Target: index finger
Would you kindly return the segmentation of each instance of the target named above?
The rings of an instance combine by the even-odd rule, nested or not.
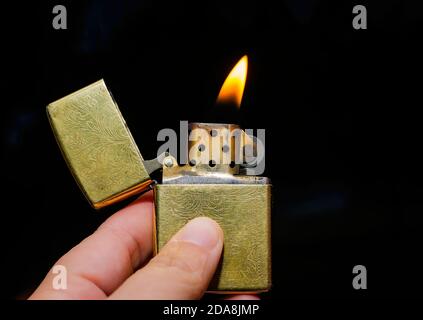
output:
[[[100,226],[98,230],[64,255],[56,264],[66,267],[67,273],[67,290],[55,290],[52,285],[55,276],[51,271],[31,297],[35,299],[103,299],[111,293],[132,274],[136,271],[143,262],[152,254],[153,242],[153,192],[150,191],[128,206],[113,215]]]

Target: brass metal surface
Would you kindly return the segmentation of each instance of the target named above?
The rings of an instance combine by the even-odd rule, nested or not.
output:
[[[268,291],[271,284],[271,229],[270,225],[271,203],[271,189],[270,180],[264,177],[248,176],[239,175],[240,169],[239,165],[233,165],[235,147],[242,153],[244,147],[253,143],[244,136],[241,145],[236,145],[230,133],[239,126],[227,124],[207,124],[197,123],[191,125],[191,129],[202,129],[212,137],[189,144],[190,148],[195,148],[194,158],[197,158],[204,153],[207,161],[198,161],[180,166],[172,156],[166,156],[163,168],[163,184],[155,186],[155,252],[159,251],[170,238],[191,219],[201,216],[207,216],[217,221],[224,231],[224,248],[220,264],[210,284],[208,291],[223,293]],[[47,113],[57,141],[64,157],[72,173],[86,197],[94,208],[99,208],[113,204],[143,191],[153,185],[149,173],[162,167],[159,159],[144,161],[117,106],[103,80],[101,80],[48,105]],[[218,160],[231,160],[215,164],[209,162],[213,154],[218,154]],[[197,143],[202,144],[202,151],[198,150]],[[210,153],[211,148],[217,152]],[[218,135],[212,134],[213,129]]]
[[[48,105],[47,110],[50,122],[63,155],[72,173],[86,197],[94,208],[99,208],[121,200],[141,191],[149,186],[151,182],[149,175],[144,166],[142,157],[117,106],[103,80],[101,80]]]
[[[253,138],[243,130],[241,130],[240,126],[235,124],[211,123],[197,123],[189,123],[190,132],[188,146],[189,154],[188,156],[190,161],[194,160],[194,164],[203,164],[208,165],[210,160],[216,162],[215,171],[225,172],[236,175],[240,173],[239,165],[251,162],[256,147]]]
[[[232,175],[223,165],[211,167],[207,164],[185,165],[179,165],[173,156],[168,156],[163,160],[170,160],[171,165],[167,165],[163,166],[162,177],[162,183],[165,184],[270,184],[270,180],[266,177],[241,175]]]
[[[200,123],[190,123],[189,125],[190,133],[188,145],[189,153],[189,160],[193,161],[197,164],[201,164],[209,166],[209,161],[214,161],[217,165],[213,168],[221,172],[226,172],[232,174],[237,174],[239,170],[238,166],[230,166],[231,161],[233,161],[235,165],[236,155],[240,156],[242,151],[243,143],[243,138],[240,137],[236,140],[235,135],[243,133],[238,125],[232,124]]]
[[[210,285],[208,290],[214,292],[258,292],[267,291],[271,284],[271,233],[270,223],[271,201],[271,185],[267,184],[165,184],[156,186],[155,198],[156,210],[156,230],[157,250],[159,251],[170,238],[184,225],[191,219],[201,216],[207,216],[217,221],[224,231],[224,248],[221,263]]]

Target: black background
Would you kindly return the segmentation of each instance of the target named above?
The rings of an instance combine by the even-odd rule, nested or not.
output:
[[[417,1],[322,1],[316,0],[254,1],[133,1],[91,0],[19,4],[3,10],[10,19],[4,20],[3,59],[6,83],[3,87],[1,158],[2,203],[2,265],[5,269],[2,290],[8,298],[23,298],[33,290],[58,258],[97,228],[111,212],[93,212],[75,183],[62,158],[48,123],[44,107],[49,103],[103,77],[112,92],[144,157],[153,158],[160,143],[156,141],[157,132],[164,127],[178,128],[180,120],[207,121],[220,87],[231,68],[243,54],[249,55],[248,79],[239,117],[245,128],[266,128],[266,175],[273,180],[273,290],[264,298],[299,297],[421,297],[422,274],[421,251],[422,203],[421,134],[422,50],[420,45],[423,8]],[[368,290],[355,291],[352,286],[352,267],[358,264],[366,265],[368,272]],[[352,9],[355,4],[366,4],[368,12],[368,30],[354,30]],[[68,30],[53,30],[52,7],[64,3],[68,12]]]

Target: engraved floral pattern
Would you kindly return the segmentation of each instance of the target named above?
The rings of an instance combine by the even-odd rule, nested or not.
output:
[[[158,245],[159,249],[165,244],[172,235],[190,219],[200,216],[207,216],[216,220],[224,230],[225,241],[223,257],[220,269],[212,282],[210,289],[229,290],[260,290],[268,287],[270,280],[270,185],[218,185],[157,185],[156,210]]]
[[[103,81],[99,81],[51,104],[48,108],[50,119],[63,153],[77,181],[91,202],[99,202],[123,191],[147,179],[147,174],[142,163],[142,158],[119,111]]]

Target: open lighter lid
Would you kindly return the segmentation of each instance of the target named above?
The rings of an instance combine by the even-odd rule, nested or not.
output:
[[[64,157],[73,175],[84,194],[94,208],[100,208],[119,201],[141,192],[149,187],[152,182],[142,156],[121,114],[117,105],[102,79],[56,101],[47,106],[47,113],[57,141]]]

